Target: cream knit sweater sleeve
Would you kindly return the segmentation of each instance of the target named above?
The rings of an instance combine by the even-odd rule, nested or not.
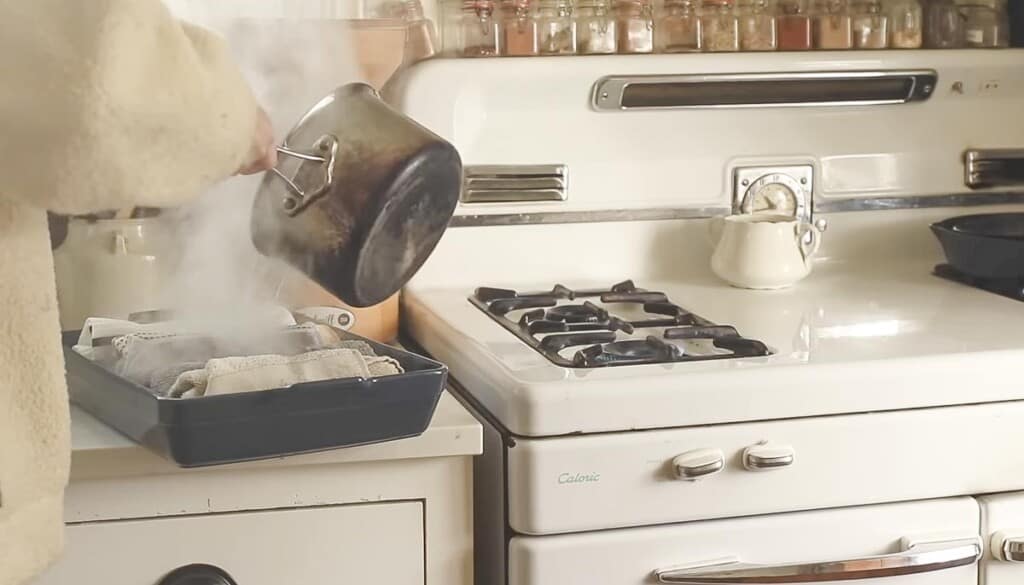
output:
[[[235,66],[222,39],[206,31],[175,20],[160,0],[0,0],[0,177],[0,197],[61,213],[81,213],[132,206],[172,206],[233,174],[244,162],[253,138],[258,106],[240,71]]]

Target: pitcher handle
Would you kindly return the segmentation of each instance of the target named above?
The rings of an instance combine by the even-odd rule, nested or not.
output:
[[[129,253],[127,236],[121,231],[113,233],[112,250],[112,254],[118,256],[127,256]]]
[[[805,263],[810,261],[820,248],[822,237],[822,233],[820,229],[814,225],[809,223],[804,223],[797,227],[796,236],[799,247]]]

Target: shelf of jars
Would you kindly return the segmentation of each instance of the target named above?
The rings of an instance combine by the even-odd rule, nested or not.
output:
[[[1018,26],[1021,0],[969,0],[441,0],[438,18],[443,56],[468,58],[671,53],[703,53],[834,50],[937,49],[1001,49],[1017,43],[1019,37],[1011,36],[1011,20]]]

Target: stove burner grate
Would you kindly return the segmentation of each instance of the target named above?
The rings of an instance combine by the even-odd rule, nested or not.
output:
[[[762,342],[743,338],[734,327],[714,324],[671,302],[664,293],[639,289],[629,280],[602,290],[573,290],[557,284],[549,292],[523,293],[509,289],[480,287],[470,301],[504,327],[556,365],[580,368],[667,363],[767,356],[771,353]],[[725,353],[689,353],[673,341],[701,341],[711,341],[712,345]],[[647,317],[630,321],[615,315],[615,305],[639,305]],[[619,334],[632,335],[640,328],[657,332],[642,338],[622,338]],[[561,353],[582,346],[569,358]]]

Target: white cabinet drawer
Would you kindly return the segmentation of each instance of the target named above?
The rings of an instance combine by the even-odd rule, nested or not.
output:
[[[157,585],[172,569],[195,564],[211,565],[224,571],[239,585],[333,585],[345,583],[372,583],[376,585],[411,585],[424,583],[423,508],[419,502],[401,502],[216,515],[208,515],[77,525],[68,527],[65,556],[34,585]]]
[[[508,522],[517,533],[537,535],[710,519],[1016,490],[1024,489],[1024,459],[992,456],[991,444],[1024,444],[1024,401],[1011,403],[842,416],[535,440],[519,439],[508,451]],[[675,476],[673,461],[681,455],[705,455],[709,449],[721,455],[721,471],[691,482]],[[793,459],[779,461],[785,465],[772,468],[770,458],[763,470],[745,468],[744,452],[762,442],[787,448]],[[767,448],[760,455],[781,454]]]
[[[855,582],[892,585],[977,585],[977,556],[981,551],[978,504],[971,498],[952,499],[818,511],[566,535],[513,537],[509,546],[509,585],[546,585],[554,583],[585,583],[589,585],[651,585],[655,571],[688,565],[688,571],[696,570],[693,566],[729,558],[744,563],[759,565],[784,565],[788,568],[799,567],[803,583],[829,583],[839,579],[820,568],[825,563],[834,563],[881,555],[896,555],[884,561],[891,566],[920,553],[925,542],[936,552],[927,557],[914,557],[920,562],[959,558],[961,565],[950,568],[919,566],[913,574],[872,579],[877,573],[862,573]],[[870,561],[840,565],[847,580],[855,570],[873,571],[879,563]],[[921,543],[915,548],[906,549],[912,542]]]

